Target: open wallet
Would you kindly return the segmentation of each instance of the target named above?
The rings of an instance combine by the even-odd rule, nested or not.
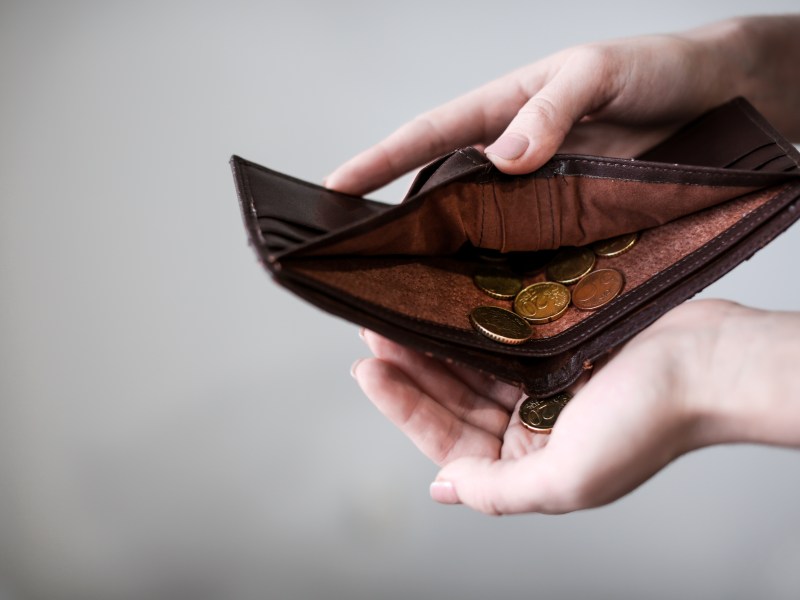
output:
[[[475,148],[460,149],[422,168],[401,204],[388,204],[340,193],[271,170],[235,156],[231,161],[246,229],[258,257],[277,283],[318,307],[423,353],[469,366],[521,386],[530,397],[545,398],[565,389],[598,359],[744,261],[800,217],[800,154],[746,100],[739,98],[710,111],[635,159],[558,154],[531,175],[504,175]],[[571,304],[556,320],[531,326],[532,333],[526,341],[511,346],[488,338],[474,327],[469,315],[478,305],[511,308],[511,301],[490,297],[475,284],[473,276],[486,261],[500,261],[528,285],[546,280],[546,268],[559,248],[581,246],[634,231],[640,235],[629,251],[614,257],[597,256],[594,269],[612,268],[624,275],[624,286],[615,298],[594,310],[582,310]]]

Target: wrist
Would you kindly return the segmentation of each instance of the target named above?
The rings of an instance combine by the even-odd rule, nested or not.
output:
[[[702,79],[708,87],[707,92],[708,108],[716,106],[738,96],[752,98],[752,92],[759,86],[753,81],[757,77],[759,61],[759,46],[756,42],[757,35],[752,25],[752,18],[732,18],[688,31],[684,36],[695,43],[697,55],[693,61],[694,65],[701,65]]]
[[[796,371],[800,352],[796,344],[800,334],[800,314],[763,311],[725,303],[725,309],[716,325],[717,337],[712,351],[706,360],[695,373],[694,394],[690,405],[692,428],[692,446],[697,447],[715,444],[744,442],[790,446],[800,446],[800,405],[796,402],[800,394],[800,378]]]
[[[785,15],[738,17],[717,23],[688,32],[685,37],[697,40],[709,57],[707,64],[716,65],[716,70],[706,73],[712,82],[720,103],[736,96],[744,96],[775,126],[794,141],[800,140],[800,122],[797,118],[797,106],[800,101],[800,90],[796,70],[796,61],[800,53],[800,15]]]

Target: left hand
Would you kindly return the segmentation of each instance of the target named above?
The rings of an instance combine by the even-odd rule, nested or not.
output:
[[[709,396],[715,401],[724,391],[725,381],[735,381],[739,369],[735,360],[714,360],[722,343],[736,356],[741,339],[721,339],[722,332],[737,329],[726,325],[754,311],[725,301],[695,301],[674,309],[595,367],[592,375],[564,408],[551,434],[531,432],[522,425],[516,411],[525,396],[520,389],[472,370],[427,357],[367,331],[364,339],[377,357],[354,364],[354,375],[367,396],[435,463],[444,466],[430,490],[435,500],[446,503],[460,502],[485,513],[498,514],[527,512],[562,513],[609,503],[632,490],[681,454],[712,441],[705,433],[708,426],[704,404]]]

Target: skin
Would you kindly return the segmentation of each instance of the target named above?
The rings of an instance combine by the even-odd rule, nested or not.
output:
[[[677,457],[697,448],[718,443],[749,442],[800,447],[800,381],[792,372],[800,354],[800,314],[759,311],[723,301],[699,301],[677,307],[597,365],[576,388],[551,435],[531,432],[520,425],[516,412],[524,396],[520,389],[466,369],[426,357],[367,331],[363,335],[375,357],[357,362],[352,372],[368,398],[442,469],[431,487],[432,498],[443,503],[462,503],[487,514],[532,512],[561,513],[607,504],[632,490]],[[738,18],[676,35],[646,37],[574,47],[522,68],[412,120],[380,143],[345,163],[325,180],[329,188],[362,195],[456,147],[492,143],[484,149],[488,158],[503,172],[517,175],[535,170],[557,152],[631,157],[658,142],[693,117],[736,96],[744,95],[791,140],[800,140],[800,82],[795,74],[800,51],[800,16]]]

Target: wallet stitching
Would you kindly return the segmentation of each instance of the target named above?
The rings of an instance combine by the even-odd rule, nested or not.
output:
[[[623,169],[633,169],[643,171],[687,174],[692,173],[701,174],[706,172],[692,169],[690,164],[677,167],[654,167],[654,166],[620,162],[621,163],[602,161],[593,159],[573,158],[563,160],[564,165],[571,163],[582,163],[599,166],[619,167]],[[761,179],[774,177],[776,174],[753,171],[746,171],[738,173],[727,173],[714,171],[713,173],[709,172],[710,175],[724,179],[748,177],[752,177]],[[700,185],[706,187],[729,187],[710,184],[706,184],[690,182],[666,182],[669,183],[678,183],[684,185]],[[602,175],[596,175],[574,174],[565,173],[566,176],[581,176],[614,179],[620,179],[615,177],[606,177]],[[658,183],[656,182],[644,182],[647,183]]]

